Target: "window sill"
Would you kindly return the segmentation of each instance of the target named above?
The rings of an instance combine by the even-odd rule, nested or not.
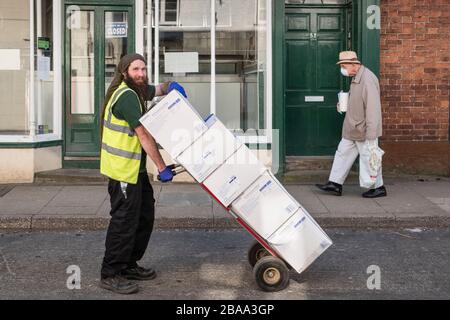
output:
[[[34,137],[30,136],[12,136],[0,135],[0,149],[31,149],[49,147],[58,146],[62,146],[63,140],[58,136],[54,134],[42,134]]]

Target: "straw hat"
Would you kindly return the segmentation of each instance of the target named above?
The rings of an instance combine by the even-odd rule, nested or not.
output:
[[[356,52],[352,51],[344,51],[339,53],[339,60],[336,64],[341,65],[339,64],[348,63],[357,64],[361,64],[361,63],[358,59]]]

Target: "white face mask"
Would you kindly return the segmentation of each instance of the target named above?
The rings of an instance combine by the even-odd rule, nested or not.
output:
[[[349,73],[345,68],[341,67],[341,74],[346,77],[349,77]]]

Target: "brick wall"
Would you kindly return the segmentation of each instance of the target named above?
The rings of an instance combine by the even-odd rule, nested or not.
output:
[[[448,141],[449,137],[450,66],[450,0],[381,0],[382,19],[381,32],[381,82],[383,113],[384,141]]]

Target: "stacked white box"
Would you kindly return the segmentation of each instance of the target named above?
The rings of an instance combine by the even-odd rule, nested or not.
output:
[[[303,271],[321,255],[328,247],[332,245],[332,241],[308,213],[304,208],[301,207],[294,215],[271,236],[267,240],[270,246],[274,250],[299,273]]]
[[[256,181],[238,198],[231,204],[231,210],[240,217],[262,237],[266,239],[271,235],[299,209],[300,205],[285,189],[273,175],[267,171]]]
[[[203,184],[209,191],[224,207],[228,207],[231,203],[267,170],[259,161],[250,149],[243,144],[230,158],[207,178],[203,183]]]
[[[186,169],[197,182],[201,183],[216,169],[221,165],[242,146],[242,142],[233,135],[217,117],[213,115],[207,121],[208,130],[197,140],[177,157],[176,161]]]
[[[210,118],[206,124],[185,98],[176,91],[172,92],[141,118],[141,122],[161,146],[199,182],[225,207],[229,207],[236,216],[266,241],[270,247],[274,251],[300,274],[331,245],[332,241],[302,206],[288,193],[277,179],[259,161],[252,151],[243,144],[215,117]]]
[[[175,158],[195,141],[208,129],[205,123],[201,117],[185,98],[178,92],[178,91],[173,90],[153,108],[144,115],[140,120],[142,124],[162,147],[170,154],[172,158]]]

